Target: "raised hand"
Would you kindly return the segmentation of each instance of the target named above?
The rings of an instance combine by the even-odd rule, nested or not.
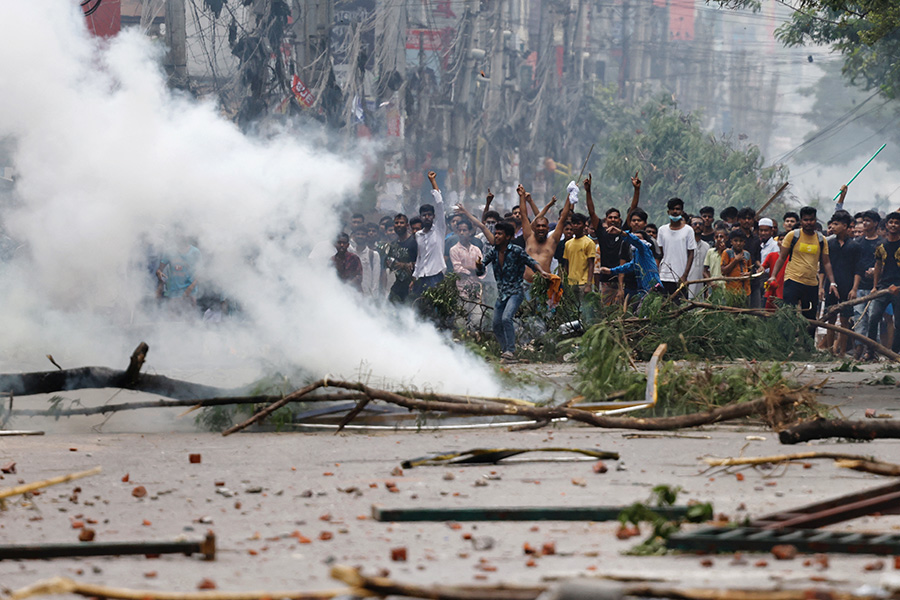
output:
[[[635,189],[640,189],[642,181],[638,178],[638,173],[637,170],[635,174],[631,179],[632,184]]]
[[[583,182],[583,186],[586,191],[590,191],[591,190],[592,178],[592,174],[589,172],[588,176],[585,178]]]

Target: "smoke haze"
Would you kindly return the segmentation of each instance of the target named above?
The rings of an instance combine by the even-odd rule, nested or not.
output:
[[[0,221],[12,238],[25,243],[12,261],[0,264],[0,358],[5,370],[47,369],[44,355],[51,353],[66,367],[93,364],[124,366],[128,353],[143,339],[151,345],[148,367],[172,375],[167,369],[196,369],[201,380],[204,366],[261,372],[296,367],[317,375],[382,378],[394,382],[463,393],[494,394],[498,385],[481,362],[455,349],[429,325],[418,322],[409,310],[385,315],[338,282],[329,265],[312,264],[305,258],[316,241],[331,240],[338,230],[338,206],[359,189],[363,159],[333,155],[292,133],[261,140],[245,136],[213,106],[169,92],[159,66],[162,49],[134,31],[124,31],[111,41],[92,38],[86,31],[77,3],[56,1],[5,3],[0,8],[0,66],[0,137],[12,144],[17,183],[11,199],[0,198]],[[153,293],[151,249],[171,248],[179,231],[195,239],[203,255],[201,282],[222,290],[241,307],[242,318],[215,325],[158,319],[141,302]]]

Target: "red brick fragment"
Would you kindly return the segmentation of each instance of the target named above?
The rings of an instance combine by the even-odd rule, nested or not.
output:
[[[16,474],[16,462],[10,462],[0,467],[0,472],[7,474]]]
[[[868,563],[863,567],[865,571],[878,571],[883,570],[885,566],[884,561],[879,560]]]
[[[200,464],[202,461],[202,455],[198,453],[193,453],[189,454],[189,463],[192,464]]]
[[[542,549],[541,551],[542,555],[555,555],[556,551],[555,542],[551,541],[546,542],[542,545]]]
[[[596,474],[602,474],[608,472],[608,468],[603,461],[598,461],[593,464],[592,470]]]
[[[323,541],[327,541],[332,539],[333,538],[333,534],[329,531],[321,531],[319,535],[319,539]]]
[[[740,481],[744,481],[745,478],[743,474],[741,473],[737,473],[736,476],[736,480],[740,482]]]
[[[768,566],[768,562],[765,560],[760,560],[755,563],[754,564],[755,567],[764,567]]]
[[[537,562],[533,559],[529,559],[525,564],[525,566],[530,568],[537,567]]]
[[[197,589],[202,590],[208,590],[217,589],[217,586],[213,580],[207,578],[203,578],[197,585]]]
[[[533,555],[537,553],[537,550],[528,543],[526,542],[523,546],[523,550],[524,554],[529,555]]]
[[[83,528],[79,534],[78,539],[82,542],[90,542],[94,540],[95,536],[95,530],[88,528]]]
[[[130,478],[130,474],[128,473],[126,473],[121,479],[122,482],[127,483],[129,482]]]
[[[72,529],[80,529],[84,528],[84,524],[83,521],[79,520],[75,520],[71,522],[71,525]]]
[[[391,548],[391,560],[397,562],[407,562],[407,551],[406,547],[399,547],[397,548]]]
[[[797,549],[795,546],[788,544],[780,544],[772,547],[771,552],[777,560],[793,560],[797,555]]]
[[[404,474],[403,470],[401,467],[397,466],[391,471],[391,475],[395,477],[402,477]]]
[[[144,498],[147,494],[147,489],[143,486],[136,486],[132,491],[132,496],[138,498]]]
[[[700,564],[701,566],[706,568],[710,568],[714,566],[714,561],[711,559],[707,558],[702,560],[701,560]]]
[[[156,578],[158,574],[156,571],[148,571],[150,572],[145,572],[143,575],[144,577],[149,579]]]
[[[894,559],[894,569],[896,570],[900,570],[900,556],[895,556]]]

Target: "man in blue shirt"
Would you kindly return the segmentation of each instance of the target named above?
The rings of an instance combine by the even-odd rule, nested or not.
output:
[[[639,288],[641,296],[652,290],[662,286],[656,261],[650,242],[646,240],[644,232],[637,233],[625,232],[625,239],[633,248],[633,258],[628,262],[614,268],[601,267],[600,274],[607,274],[616,275],[620,273],[633,273]],[[616,228],[610,228],[609,232],[617,232],[616,236],[622,232]]]
[[[515,341],[514,316],[524,299],[523,278],[526,265],[548,280],[551,276],[538,262],[527,254],[523,248],[511,243],[515,233],[515,227],[507,221],[496,223],[491,247],[487,249],[484,259],[476,261],[476,271],[479,276],[484,274],[486,265],[493,263],[493,269],[498,289],[498,298],[494,306],[493,329],[501,348],[501,360],[514,360]]]

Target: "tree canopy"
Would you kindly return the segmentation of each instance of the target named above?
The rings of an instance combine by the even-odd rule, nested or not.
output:
[[[843,73],[851,82],[867,89],[879,88],[888,97],[895,98],[900,92],[900,4],[895,0],[786,0],[782,2],[794,10],[791,21],[781,26],[776,32],[776,37],[787,46],[810,44],[830,45],[844,56]],[[759,9],[761,0],[712,0],[725,7]]]

